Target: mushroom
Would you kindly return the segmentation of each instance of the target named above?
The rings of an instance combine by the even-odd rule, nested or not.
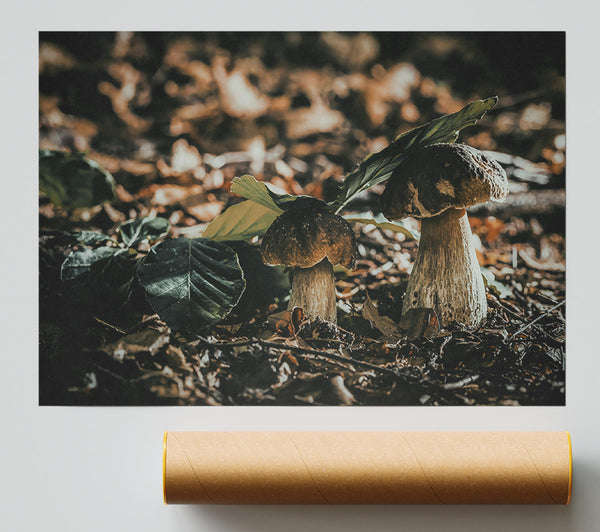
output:
[[[262,254],[264,262],[271,265],[284,265],[293,269],[291,295],[288,308],[302,307],[309,316],[337,323],[335,284],[333,266],[339,264],[351,270],[354,266],[357,252],[357,246],[352,228],[346,220],[321,208],[312,205],[286,211],[276,219],[264,235],[262,243]]]
[[[490,200],[503,201],[508,193],[508,181],[505,171],[498,163],[481,152],[465,144],[446,144],[440,143],[417,149],[396,167],[381,196],[382,212],[387,218],[398,220],[409,216],[421,218],[421,237],[416,259],[403,302],[402,314],[406,315],[410,309],[425,308],[434,309],[441,325],[456,322],[470,329],[476,328],[484,322],[487,314],[487,300],[482,275],[472,241],[472,236],[466,211],[467,207]]]

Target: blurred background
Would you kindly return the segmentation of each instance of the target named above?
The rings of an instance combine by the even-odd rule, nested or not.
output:
[[[227,192],[232,177],[248,172],[292,193],[306,193],[331,200],[340,181],[365,155],[379,150],[400,133],[444,114],[455,112],[470,100],[497,95],[500,103],[478,126],[462,133],[461,140],[480,149],[497,151],[526,159],[516,161],[517,179],[530,185],[564,187],[565,58],[564,33],[217,33],[40,33],[40,148],[84,151],[116,176],[122,206],[169,213],[173,225],[195,225],[214,218],[228,202]],[[108,228],[107,213],[88,213],[100,227]],[[501,161],[512,167],[514,162],[506,157]]]
[[[72,364],[82,349],[98,349],[153,313],[146,304],[84,324],[75,339],[68,324],[74,312],[65,306],[58,271],[67,251],[58,238],[59,232],[90,229],[112,234],[121,222],[139,217],[162,216],[171,222],[170,236],[200,237],[207,223],[240,198],[229,193],[232,177],[249,173],[287,193],[311,195],[329,201],[334,199],[344,176],[370,153],[379,151],[399,134],[445,114],[455,112],[474,99],[497,95],[500,103],[475,126],[462,131],[458,140],[491,153],[508,172],[511,193],[506,203],[478,205],[469,211],[479,262],[490,274],[490,323],[479,337],[456,336],[447,344],[402,345],[392,355],[378,344],[369,345],[371,363],[395,363],[435,378],[457,380],[489,369],[497,378],[472,384],[451,399],[383,391],[380,382],[365,390],[364,375],[342,373],[356,404],[564,404],[564,308],[547,315],[565,296],[565,34],[561,32],[384,33],[132,33],[40,33],[39,37],[40,149],[84,152],[116,177],[116,199],[90,208],[63,209],[40,195],[40,382],[42,402],[212,404],[272,404],[276,397],[279,404],[340,404],[339,391],[329,389],[330,369],[310,368],[324,378],[308,384],[293,367],[284,378],[301,386],[280,394],[281,364],[292,364],[267,352],[255,356],[256,368],[267,360],[276,365],[272,373],[251,374],[246,363],[236,366],[236,351],[223,367],[213,360],[192,369],[205,375],[205,385],[157,386],[123,392],[104,373],[91,392],[89,370],[100,362]],[[418,245],[400,234],[357,223],[360,258],[353,274],[338,276],[342,328],[379,340],[381,335],[360,314],[367,289],[382,314],[398,322],[401,301]],[[368,190],[348,205],[348,211],[378,213],[380,186]],[[503,337],[542,315],[541,323],[527,329],[527,338],[505,350]],[[240,379],[230,378],[226,395],[209,377],[226,368],[230,375],[238,367]],[[255,329],[237,332],[256,336],[259,322],[245,317]],[[319,345],[313,331],[304,338],[313,348]],[[410,219],[406,224],[418,231],[418,222]]]

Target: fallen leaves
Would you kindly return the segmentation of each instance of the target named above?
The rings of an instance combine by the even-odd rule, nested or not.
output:
[[[298,307],[294,307],[291,311],[287,310],[279,313],[273,314],[269,317],[269,322],[274,324],[274,329],[276,333],[282,336],[295,337],[300,330],[300,328],[308,322],[308,318],[302,308]]]
[[[440,324],[436,313],[434,309],[426,308],[411,308],[403,315],[398,327],[405,331],[406,336],[410,339],[414,339],[423,337],[428,339],[438,334],[440,330]]]
[[[391,109],[390,103],[406,104],[410,98],[412,90],[419,85],[421,76],[415,67],[408,63],[401,63],[386,72],[381,68],[375,70],[375,82],[364,81],[364,94],[366,110],[373,126],[380,126],[389,114]],[[419,120],[419,113],[414,105],[410,104],[404,109],[403,115],[410,117],[410,123]]]
[[[386,316],[381,316],[378,311],[377,308],[367,293],[366,298],[363,304],[362,317],[369,321],[372,327],[374,327],[381,332],[385,340],[392,343],[398,340],[402,337],[399,327],[393,320]]]
[[[126,360],[134,361],[141,354],[146,354],[153,356],[163,347],[168,344],[170,338],[166,329],[160,330],[149,329],[148,330],[135,333],[125,336],[114,342],[101,347],[100,350],[118,362],[122,363]]]
[[[239,118],[246,119],[255,118],[264,114],[269,109],[269,99],[250,83],[244,73],[239,68],[234,68],[231,72],[227,72],[225,65],[225,59],[222,57],[216,57],[213,63],[212,69],[215,81],[218,85],[223,109],[228,115]]]
[[[222,211],[224,206],[223,202],[213,201],[196,204],[189,204],[185,206],[186,212],[200,222],[209,222],[216,218]]]
[[[537,259],[530,248],[525,248],[521,247],[518,251],[519,257],[531,268],[544,271],[555,272],[564,272],[566,269],[565,264],[560,254],[556,248],[550,245],[546,239],[542,239],[540,245],[540,255]]]
[[[172,146],[171,164],[169,165],[161,158],[157,163],[158,169],[163,177],[179,177],[189,172],[197,179],[202,179],[206,173],[202,165],[202,158],[196,146],[192,146],[183,138],[176,141]]]
[[[285,115],[287,125],[286,130],[288,138],[293,139],[299,139],[320,133],[332,133],[341,128],[345,121],[345,117],[341,112],[330,109],[322,100],[318,99],[311,103],[310,107],[306,107],[290,111]]]
[[[71,70],[77,65],[77,61],[71,54],[61,47],[53,43],[47,42],[41,42],[39,50],[39,70],[40,74],[45,73],[53,73],[66,70]]]
[[[346,35],[335,32],[325,32],[320,35],[319,39],[325,46],[331,55],[337,62],[341,66],[350,70],[360,70],[376,59],[380,50],[379,42],[371,35],[367,33],[360,33],[353,35]]]
[[[149,199],[153,204],[161,206],[172,206],[180,204],[192,196],[202,195],[204,191],[203,187],[199,184],[190,186],[186,186],[173,184],[154,184],[140,190],[139,197]]]
[[[72,145],[77,151],[86,151],[90,150],[92,141],[98,132],[97,126],[89,120],[72,116],[62,112],[59,106],[59,97],[47,96],[40,94],[39,100],[40,118],[40,128],[48,128],[48,136],[40,141],[40,148],[43,149],[55,150],[60,149],[65,145]]]
[[[111,100],[113,108],[116,114],[129,128],[135,132],[140,133],[149,129],[152,124],[150,120],[144,119],[135,114],[130,108],[130,104],[135,102],[138,105],[144,105],[148,103],[150,97],[149,88],[146,80],[141,73],[128,63],[112,63],[108,68],[110,74],[120,83],[120,88],[107,81],[103,81],[99,83],[98,88],[99,92],[105,95]]]

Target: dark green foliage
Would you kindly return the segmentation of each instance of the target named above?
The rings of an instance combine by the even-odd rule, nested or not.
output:
[[[70,299],[75,302],[97,309],[104,309],[124,305],[130,298],[133,284],[135,268],[137,261],[135,255],[127,250],[116,247],[101,246],[94,249],[85,248],[73,251],[62,264],[61,271],[61,278],[65,283]]]
[[[128,247],[133,247],[145,240],[153,241],[157,240],[168,232],[170,225],[168,221],[164,218],[156,217],[158,218],[144,218],[127,221],[120,225],[118,232],[123,243]]]
[[[138,270],[138,278],[146,293],[146,298],[153,308],[172,330],[191,338],[196,337],[203,331],[226,316],[237,304],[245,288],[245,280],[235,252],[229,246],[203,238],[193,239],[178,238],[160,243],[153,248],[144,259]]]
[[[66,240],[72,244],[80,244],[85,246],[94,247],[99,244],[102,244],[110,241],[116,245],[118,243],[110,237],[104,234],[94,231],[74,231],[66,234]]]
[[[77,208],[88,208],[113,199],[115,182],[111,174],[102,168],[95,162],[80,154],[46,150],[39,150],[39,190],[45,194],[54,205],[70,209]]]
[[[494,107],[498,100],[496,96],[482,100],[472,102],[456,113],[446,115],[400,135],[384,149],[377,153],[370,155],[362,161],[357,169],[346,176],[343,186],[334,204],[340,209],[360,193],[375,185],[386,181],[394,170],[412,149],[442,142],[446,143],[453,142],[458,138],[460,130],[475,123],[484,116],[487,111]]]

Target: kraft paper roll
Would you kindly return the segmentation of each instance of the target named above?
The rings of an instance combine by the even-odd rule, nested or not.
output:
[[[566,432],[167,432],[164,439],[163,476],[165,503],[194,504],[568,504],[570,500],[572,469],[570,435]]]

